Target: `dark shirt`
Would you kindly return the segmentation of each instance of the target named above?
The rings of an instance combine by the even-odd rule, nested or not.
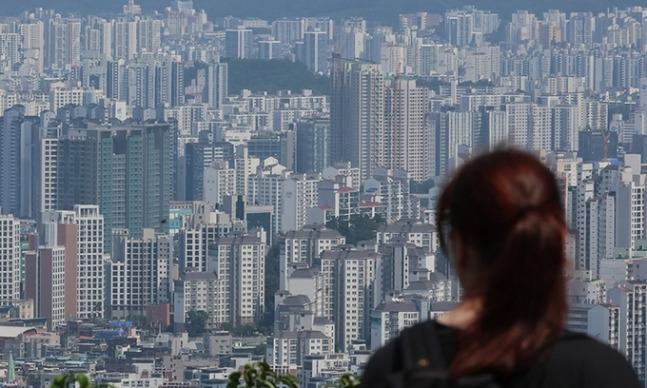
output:
[[[537,388],[564,388],[579,387],[586,388],[641,387],[635,372],[625,357],[610,347],[584,335],[565,335],[557,343],[545,361],[522,373],[516,373],[514,378],[499,383],[506,388],[526,387]],[[361,380],[361,387],[389,387],[389,376],[402,370],[401,353],[407,350],[402,348],[402,343],[398,337],[379,349],[369,360]],[[440,324],[435,321],[426,321],[417,325],[433,325],[438,337],[438,342],[444,359],[449,363],[455,356],[458,338],[460,331]]]

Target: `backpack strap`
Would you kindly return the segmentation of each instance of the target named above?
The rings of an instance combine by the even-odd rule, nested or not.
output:
[[[395,388],[414,387],[418,385],[429,387],[431,381],[443,381],[448,380],[448,375],[444,359],[438,339],[438,334],[434,326],[435,321],[427,321],[413,326],[402,331],[399,338],[400,342],[399,347],[402,366],[401,370],[390,375],[389,379],[392,387]]]

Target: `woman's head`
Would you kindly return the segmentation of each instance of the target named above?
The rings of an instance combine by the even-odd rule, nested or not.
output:
[[[553,174],[535,157],[522,151],[506,149],[478,156],[461,167],[442,193],[437,210],[437,224],[441,237],[441,245],[446,253],[451,250],[456,261],[459,277],[464,281],[465,297],[478,299],[483,307],[478,318],[466,332],[478,331],[479,335],[497,337],[503,347],[509,342],[510,351],[518,358],[535,351],[550,337],[561,330],[567,310],[563,272],[565,261],[564,248],[566,229],[560,193]],[[517,333],[530,338],[523,341],[509,333]],[[506,370],[515,367],[511,365],[499,365],[498,369]]]

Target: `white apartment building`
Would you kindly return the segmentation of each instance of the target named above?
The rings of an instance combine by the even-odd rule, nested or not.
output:
[[[327,355],[333,353],[332,340],[323,333],[318,331],[278,331],[267,340],[266,360],[271,367],[276,367],[283,368],[291,366],[301,366],[305,357],[313,355]]]
[[[326,355],[312,355],[304,357],[303,365],[298,371],[299,387],[312,387],[313,385],[319,387],[327,386],[331,384],[351,368],[351,361],[348,353],[334,353]],[[310,381],[316,379],[316,382]]]
[[[616,191],[616,214],[615,222],[616,224],[615,233],[616,247],[635,248],[635,240],[646,238],[645,195],[646,174],[631,174],[631,172],[625,172],[622,176]]]
[[[454,286],[453,282],[440,273],[436,272],[428,272],[425,279],[413,280],[406,289],[402,290],[402,296],[411,296],[415,295],[431,302],[448,302],[458,300],[458,296],[454,294]]]
[[[570,303],[581,304],[597,304],[606,302],[606,298],[607,286],[604,280],[601,279],[595,280],[584,279],[575,277],[576,278],[569,279],[567,283],[567,294]]]
[[[385,105],[384,124],[385,148],[384,165],[390,168],[408,171],[412,179],[421,182],[432,178],[430,159],[431,142],[429,134],[430,128],[427,111],[429,91],[425,88],[416,86],[415,78],[408,77],[400,77],[390,78],[386,77],[385,82]]]
[[[324,279],[324,305],[323,312],[325,317],[335,322],[336,333],[335,344],[342,351],[347,351],[354,340],[368,340],[370,335],[370,310],[376,307],[380,302],[374,294],[374,285],[376,274],[375,270],[377,254],[371,251],[338,250],[332,251],[324,251],[321,256],[321,266]]]
[[[217,329],[222,322],[221,318],[225,313],[221,298],[218,297],[221,290],[221,282],[214,272],[188,272],[181,275],[180,279],[175,281],[173,304],[174,318],[174,323],[178,326],[183,326],[186,322],[187,314],[191,311],[205,311],[208,315],[207,328],[212,329]]]
[[[384,164],[385,145],[384,108],[384,76],[381,65],[359,60],[348,60],[336,55],[331,61],[331,71],[332,87],[330,104],[331,130],[331,162],[351,162],[353,167],[359,167],[361,179],[367,179],[375,168]],[[352,32],[348,39],[360,38],[363,46],[364,33]],[[342,49],[342,55],[346,58],[362,58],[362,54],[345,56]],[[364,48],[357,50],[354,44],[354,48],[349,50],[360,53]]]
[[[317,185],[320,180],[320,174],[292,174],[281,181],[281,202],[280,209],[277,213],[281,221],[279,232],[286,232],[292,230],[297,230],[307,223],[308,210],[318,205],[318,189]]]
[[[597,268],[598,222],[598,202],[592,200],[594,193],[594,182],[591,180],[581,180],[577,186],[577,194],[575,200],[576,208],[575,226],[577,230],[577,256],[575,262],[575,270],[580,271],[587,272],[586,278],[591,279],[597,278]]]
[[[47,318],[47,325],[50,330],[56,329],[59,325],[64,324],[69,316],[66,316],[66,272],[67,262],[66,246],[40,246],[37,250],[25,252],[25,298],[33,300],[36,316]]]
[[[368,179],[363,182],[364,190],[363,192],[364,198],[370,197],[376,199],[386,205],[386,220],[388,224],[404,218],[417,218],[418,214],[413,214],[410,196],[410,178],[408,172],[401,170],[392,170],[381,167],[373,169],[372,178]]]
[[[0,214],[0,301],[7,301],[20,299],[21,254],[20,249],[20,221],[11,215],[4,215]]]
[[[269,205],[273,207],[274,211],[272,222],[273,231],[281,231],[282,197],[282,183],[284,179],[284,174],[257,174],[249,177],[249,182],[248,203],[258,205]]]
[[[605,343],[615,349],[618,349],[620,333],[620,308],[614,304],[606,303],[599,304],[581,303],[575,303],[570,305],[570,309],[566,325],[569,330],[585,333],[601,342]]]
[[[612,257],[615,245],[615,237],[614,232],[616,228],[615,218],[616,210],[616,199],[615,192],[608,192],[603,194],[599,197],[598,216],[598,243],[597,252],[599,260]]]
[[[528,143],[524,146],[529,150],[549,150],[553,149],[552,107],[533,104],[532,109],[531,126],[528,135]]]
[[[331,217],[335,217],[341,220],[349,220],[352,215],[359,214],[359,190],[349,186],[344,186],[338,182],[333,180],[322,180],[317,184],[318,190],[318,207],[309,210],[308,215],[308,223],[315,223],[324,224],[329,221]]]
[[[37,195],[36,202],[36,209],[33,209],[39,218],[41,212],[57,211],[56,204],[59,193],[58,182],[58,160],[59,138],[62,128],[57,125],[50,127],[43,127],[43,121],[47,120],[46,115],[54,116],[51,112],[41,114],[41,124],[39,140],[39,151],[38,155],[39,165],[38,167],[40,183],[35,191]]]
[[[105,308],[105,264],[107,259],[104,255],[104,218],[97,205],[74,205],[74,210],[68,211],[58,211],[47,217],[49,220],[58,222],[58,224],[76,224],[76,318],[99,318],[104,316]],[[69,249],[75,247],[65,245]]]
[[[105,262],[104,253],[104,217],[100,214],[98,205],[75,205],[73,212],[63,212],[62,218],[72,217],[77,226],[77,317],[84,318],[103,317],[105,309],[104,303],[105,297],[105,285],[104,266]]]
[[[314,301],[308,295],[302,294],[296,294],[292,295],[289,291],[278,290],[274,295],[275,307],[274,331],[302,331],[313,330],[314,314]]]
[[[323,251],[330,250],[346,243],[345,237],[334,230],[328,229],[321,225],[306,225],[299,229],[287,232],[283,241],[280,253],[280,289],[286,289],[286,285],[287,279],[290,275],[290,270],[291,264],[298,263],[304,263],[312,267]]]
[[[435,130],[435,136],[431,138],[432,143],[431,152],[433,156],[431,162],[431,172],[433,176],[443,175],[449,172],[457,163],[459,156],[459,146],[473,147],[474,143],[474,119],[477,112],[467,111],[449,111],[445,112],[434,112],[431,114],[432,120],[432,124]],[[511,107],[518,104],[510,104],[506,107]]]
[[[265,256],[266,252],[265,245],[259,238],[245,235],[233,235],[217,238],[210,247],[213,258],[213,270],[218,274],[219,288],[217,296],[222,309],[217,318],[218,322],[229,322],[236,325],[254,322],[260,318],[264,310],[265,296]]]
[[[323,277],[317,269],[311,268],[305,269],[298,269],[293,272],[288,279],[287,291],[294,295],[305,295],[311,300],[310,309],[313,313],[313,317],[323,317]]]
[[[376,232],[376,241],[378,245],[385,244],[397,239],[403,239],[408,243],[412,244],[425,249],[430,252],[435,252],[439,251],[439,245],[438,234],[434,225],[426,223],[417,222],[410,220],[403,220],[393,223],[381,224]]]
[[[84,106],[91,103],[98,103],[101,98],[105,98],[102,90],[74,88],[66,88],[58,87],[50,90],[49,100],[50,106],[50,110],[57,113],[59,109],[69,104],[73,104],[79,106]]]
[[[352,166],[350,162],[342,163],[344,162],[338,162],[333,166],[327,167],[323,169],[322,174],[323,179],[335,181],[345,187],[351,187],[359,190],[361,184],[360,175],[360,169]]]
[[[409,287],[413,270],[418,270],[425,267],[419,267],[420,258],[424,261],[425,253],[423,249],[407,243],[395,241],[389,244],[385,244],[379,245],[377,250],[378,256],[375,267],[376,275],[374,287],[374,295],[381,302],[385,297],[387,293],[393,290],[403,290]],[[432,268],[427,270],[435,270]]]
[[[571,151],[579,149],[579,143],[577,123],[577,107],[570,105],[560,105],[558,106],[552,107],[552,125],[554,133],[553,142],[551,149],[565,151]]]
[[[242,223],[236,222],[232,222],[228,214],[220,211],[212,211],[210,205],[205,202],[193,202],[193,212],[190,216],[183,219],[183,225],[179,232],[179,244],[180,272],[186,272],[197,271],[199,272],[214,271],[213,263],[209,258],[209,247],[218,237],[222,237],[233,231],[240,231],[244,228]]]
[[[371,333],[370,340],[370,345],[372,350],[376,350],[385,344],[391,339],[397,337],[404,328],[412,326],[419,321],[419,314],[415,304],[409,301],[398,300],[386,301],[377,306],[370,314],[371,322],[370,329]]]
[[[640,281],[629,281],[608,291],[608,301],[619,307],[619,343],[618,348],[627,358],[632,365],[638,376],[641,381],[645,382],[646,356],[646,348],[645,348],[647,336],[645,326],[647,319],[646,299],[647,295],[647,283]]]
[[[129,237],[127,230],[114,230],[111,260],[106,263],[107,284],[108,290],[107,310],[111,318],[125,318],[135,315],[144,315],[147,306],[170,302],[171,278],[170,273],[173,263],[173,243],[172,238],[165,234],[156,234],[153,229],[145,228],[141,239]]]
[[[204,177],[203,186],[204,200],[214,208],[223,204],[225,196],[235,195],[237,186],[236,181],[236,170],[228,167],[226,162],[215,163],[204,169]]]
[[[523,103],[518,103],[508,104],[504,106],[507,113],[508,121],[508,127],[510,130],[509,137],[510,135],[510,144],[525,149],[530,142],[529,134],[532,134],[533,103]]]

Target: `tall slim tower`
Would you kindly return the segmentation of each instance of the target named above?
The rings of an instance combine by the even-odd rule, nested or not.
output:
[[[95,205],[75,205],[73,217],[77,230],[77,317],[82,318],[103,317],[105,308],[105,283],[104,268],[105,264],[104,255],[104,236],[101,232],[104,228],[104,217],[99,212],[99,207]]]
[[[251,29],[240,28],[236,29],[228,29],[225,33],[225,56],[232,58],[253,58],[253,33]]]
[[[317,29],[313,29],[315,30],[304,32],[304,42],[303,57],[299,59],[304,62],[310,71],[316,72],[324,72],[327,68],[328,62],[330,58],[329,47],[328,34],[324,31]]]
[[[323,295],[324,299],[323,308],[323,315],[335,322],[335,344],[342,351],[348,351],[353,341],[359,339],[370,338],[370,311],[378,306],[379,300],[374,292],[377,256],[376,252],[343,250],[339,249],[321,252],[321,272],[324,279]]]
[[[207,85],[206,90],[208,94],[206,100],[210,106],[220,110],[223,100],[228,94],[228,67],[227,63],[211,63],[208,68],[207,75]]]
[[[115,55],[115,58],[127,60],[133,59],[137,51],[137,22],[122,19],[120,20],[114,20],[113,27],[114,36],[113,41],[114,47],[113,51]]]
[[[27,23],[19,25],[19,31],[22,38],[22,46],[23,56],[26,58],[31,58],[35,59],[39,73],[43,73],[44,55],[44,46],[45,42],[44,37],[45,27],[43,22],[39,20],[32,20]]]
[[[124,81],[126,78],[125,74],[126,72],[124,62],[123,60],[117,60],[113,61],[108,61],[106,67],[106,77],[105,88],[106,97],[118,100],[126,100],[127,92],[125,89]]]
[[[75,65],[80,63],[81,43],[80,39],[81,35],[81,20],[79,19],[57,17],[49,20],[45,36],[45,68],[56,69],[63,69],[67,66]]]
[[[178,106],[184,104],[185,100],[184,89],[184,64],[180,61],[173,61],[170,65],[170,80],[169,84],[170,94],[170,101],[171,106]]]
[[[0,167],[0,188],[0,206],[5,213],[23,217],[36,217],[32,212],[32,205],[34,174],[36,170],[35,159],[36,146],[38,141],[37,125],[39,120],[37,117],[24,117],[25,109],[23,105],[16,105],[4,111],[4,115],[0,119]]]
[[[375,167],[384,165],[384,78],[380,65],[360,60],[352,60],[344,59],[337,55],[333,55],[331,77],[332,81],[331,104],[331,163],[350,161],[353,167],[359,167],[361,179],[367,179]]]
[[[427,112],[428,91],[424,88],[417,87],[414,78],[398,77],[387,79],[385,83],[385,114],[384,118],[385,126],[385,162],[384,166],[390,169],[400,169],[408,171],[412,179],[418,181],[424,181],[432,177],[430,160],[431,156],[431,134]]]
[[[219,302],[221,307],[218,322],[230,322],[235,325],[257,322],[264,310],[265,293],[265,270],[264,265],[265,245],[259,238],[246,235],[228,235],[230,236],[217,238],[211,247],[215,268],[220,284]]]
[[[141,19],[137,21],[137,44],[139,53],[147,52],[150,53],[155,53],[161,46],[161,39],[163,24],[162,20],[150,19]]]

